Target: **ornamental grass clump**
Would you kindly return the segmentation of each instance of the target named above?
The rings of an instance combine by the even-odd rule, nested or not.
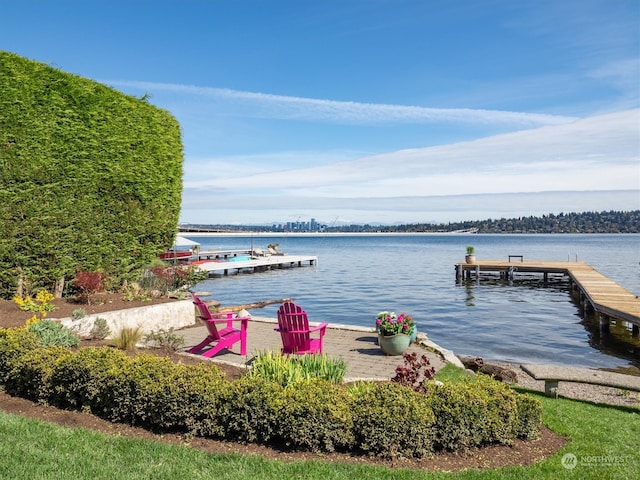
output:
[[[122,350],[131,351],[136,349],[137,345],[143,337],[143,332],[141,326],[135,327],[125,327],[121,328],[113,338],[114,344],[117,348]]]
[[[283,386],[291,385],[301,381],[319,378],[335,383],[342,383],[347,366],[345,360],[329,358],[323,354],[289,356],[269,351],[258,352],[252,363],[249,375],[255,377],[272,380]]]
[[[376,330],[378,334],[385,336],[391,336],[401,334],[410,335],[415,327],[415,323],[412,317],[402,312],[398,317],[394,312],[382,311],[384,312],[379,312],[376,318]]]

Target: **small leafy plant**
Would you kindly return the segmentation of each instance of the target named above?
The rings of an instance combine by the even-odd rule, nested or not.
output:
[[[29,326],[28,331],[35,333],[44,347],[45,346],[51,346],[74,347],[78,346],[80,342],[78,336],[60,324],[50,320],[41,320]]]
[[[123,300],[128,301],[134,301],[138,300],[143,301],[151,301],[151,296],[146,293],[140,286],[139,284],[134,282],[123,287],[122,291],[123,295]]]
[[[91,304],[92,296],[98,293],[104,291],[105,287],[104,286],[105,274],[98,272],[81,271],[76,273],[76,276],[73,284],[78,291],[77,300],[82,303]]]
[[[427,394],[429,390],[424,382],[434,379],[435,371],[434,367],[430,366],[430,362],[425,355],[421,355],[419,359],[416,352],[409,353],[405,352],[403,355],[404,365],[396,367],[396,375],[391,379],[392,381],[411,388],[418,393]]]
[[[144,341],[145,345],[161,349],[166,352],[174,352],[183,345],[184,345],[185,341],[184,337],[176,334],[173,327],[172,327],[167,330],[161,329],[157,331],[152,331],[148,334],[144,336]]]
[[[111,332],[106,319],[101,317],[95,318],[94,324],[89,334],[89,338],[95,340],[102,340],[109,336]]]
[[[85,317],[86,315],[86,310],[81,308],[77,309],[74,309],[72,312],[71,316],[73,320],[79,320]]]
[[[467,245],[466,250],[467,255],[473,255],[475,251],[475,250],[474,246],[468,246]]]
[[[139,282],[141,287],[146,290],[154,290],[160,292],[160,294],[165,295],[173,291],[193,286],[207,278],[207,273],[193,267],[161,265],[150,268],[143,272]]]
[[[16,295],[13,300],[19,307],[23,311],[30,311],[40,315],[40,319],[45,318],[48,312],[55,310],[55,305],[50,304],[54,300],[54,296],[46,290],[40,290],[33,299],[31,296],[24,297]]]

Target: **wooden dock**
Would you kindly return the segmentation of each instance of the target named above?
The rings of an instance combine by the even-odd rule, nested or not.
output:
[[[196,261],[190,264],[210,274],[217,274],[227,275],[231,273],[267,271],[265,270],[299,267],[306,265],[317,265],[318,256],[310,256],[282,254],[284,255],[277,255],[243,258],[245,257],[230,257],[226,260],[208,259]]]
[[[640,335],[640,298],[597,271],[589,265],[583,262],[553,261],[526,261],[520,256],[510,256],[509,261],[489,260],[477,260],[471,264],[462,262],[455,265],[457,283],[474,278],[479,281],[482,272],[498,273],[501,279],[512,280],[519,274],[542,274],[544,281],[548,280],[549,275],[560,275],[568,277],[573,291],[577,292],[580,305],[586,311],[591,308],[599,317],[601,325],[608,325],[609,319],[613,318],[625,321],[632,325],[632,335]]]

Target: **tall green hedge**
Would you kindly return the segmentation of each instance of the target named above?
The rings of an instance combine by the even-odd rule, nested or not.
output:
[[[52,288],[60,278],[72,279],[78,270],[105,272],[116,284],[132,278],[162,250],[171,245],[176,234],[181,200],[183,151],[179,124],[172,115],[140,99],[126,95],[106,86],[0,50],[0,295],[6,298],[14,294],[19,278],[23,278],[31,288]]]

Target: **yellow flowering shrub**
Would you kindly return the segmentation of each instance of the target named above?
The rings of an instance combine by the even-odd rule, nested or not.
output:
[[[36,294],[35,299],[30,296],[23,297],[16,295],[13,299],[14,303],[16,303],[22,311],[30,311],[35,312],[40,315],[39,319],[36,314],[26,322],[29,326],[29,322],[34,323],[40,319],[44,319],[49,311],[53,311],[56,307],[50,303],[56,298],[46,290],[41,290]]]

